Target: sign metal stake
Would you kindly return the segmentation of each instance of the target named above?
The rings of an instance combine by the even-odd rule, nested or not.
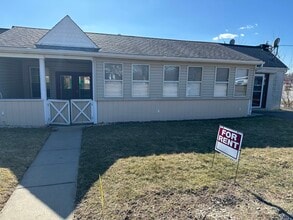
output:
[[[236,180],[238,172],[239,164],[240,160],[237,161],[237,166],[234,180],[234,184],[236,184]]]

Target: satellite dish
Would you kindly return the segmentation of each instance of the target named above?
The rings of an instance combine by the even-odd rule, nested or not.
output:
[[[231,45],[235,45],[235,39],[231,39],[229,44]]]
[[[278,47],[280,42],[280,38],[276,38],[274,42],[273,47],[276,48]]]

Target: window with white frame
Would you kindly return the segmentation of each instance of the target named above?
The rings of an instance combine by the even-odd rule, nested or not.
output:
[[[133,80],[132,87],[132,96],[135,97],[148,97],[149,95],[149,65],[139,64],[133,64],[132,67]]]
[[[227,95],[228,88],[229,72],[229,68],[217,68],[216,75],[216,77],[214,89],[214,96],[217,97],[226,97]]]
[[[163,96],[166,97],[177,97],[178,95],[179,74],[179,66],[165,66],[164,69],[164,79],[163,92]]]
[[[188,75],[186,91],[186,96],[192,97],[196,96],[200,96],[201,85],[202,77],[202,67],[188,67]]]
[[[105,87],[104,96],[107,97],[122,97],[123,95],[123,87],[122,68],[122,64],[107,63],[106,62],[104,66],[105,76]]]
[[[237,96],[246,96],[247,91],[248,77],[248,69],[236,69],[235,79],[234,90],[234,95]]]

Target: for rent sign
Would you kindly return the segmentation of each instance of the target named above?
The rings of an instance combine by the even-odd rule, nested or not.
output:
[[[238,161],[240,155],[240,151],[242,142],[243,134],[234,130],[227,128],[223,126],[219,126],[219,127],[216,144],[215,146],[215,150],[229,157],[234,160]]]

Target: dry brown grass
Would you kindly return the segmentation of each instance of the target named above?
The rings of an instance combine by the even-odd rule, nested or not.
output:
[[[293,213],[293,137],[293,123],[275,118],[261,117],[230,120],[216,120],[150,123],[138,123],[120,124],[89,128],[84,131],[82,151],[80,162],[78,196],[80,202],[75,214],[76,219],[84,218],[109,219],[196,219],[206,218],[215,219],[258,219],[279,218],[282,210],[289,213]],[[214,168],[211,168],[216,132],[219,124],[244,132],[244,141],[236,186],[234,185],[235,163],[223,156],[217,155]],[[105,208],[102,213],[100,201],[99,183],[97,177],[98,173],[102,174],[105,197]],[[269,206],[259,200],[257,196],[270,203],[279,207]]]
[[[37,128],[39,129],[21,128],[0,128],[0,210],[2,209],[11,194],[22,177],[27,168],[28,168],[49,135],[50,131],[49,129]]]

